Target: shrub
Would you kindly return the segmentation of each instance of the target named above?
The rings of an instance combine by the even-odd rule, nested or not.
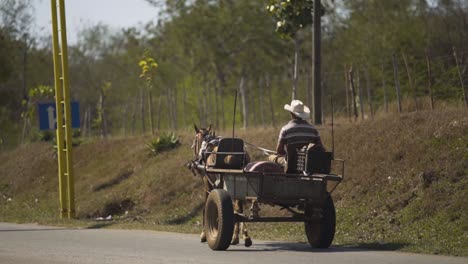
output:
[[[39,131],[37,135],[37,137],[39,141],[45,141],[43,142],[54,141],[55,143],[55,133],[51,131]]]
[[[151,151],[154,155],[158,154],[160,152],[176,148],[180,143],[178,137],[173,133],[165,133],[156,138],[151,140],[147,145]]]

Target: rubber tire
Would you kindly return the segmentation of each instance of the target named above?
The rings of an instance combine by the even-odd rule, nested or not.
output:
[[[230,245],[233,234],[235,221],[234,220],[234,213],[233,204],[229,193],[222,189],[214,189],[209,194],[205,206],[205,224],[204,229],[209,247],[213,250],[226,250]]]
[[[305,232],[309,243],[312,247],[317,248],[329,248],[334,238],[335,233],[336,219],[336,214],[334,204],[332,199],[330,195],[328,194],[323,206],[322,210],[323,218],[319,220],[305,222]],[[310,215],[312,213],[311,208],[306,206],[305,212],[306,216]]]

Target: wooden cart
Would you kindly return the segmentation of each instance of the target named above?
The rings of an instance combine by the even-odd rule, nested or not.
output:
[[[214,250],[224,250],[228,248],[233,234],[234,224],[238,222],[304,222],[306,235],[311,246],[321,248],[328,248],[333,240],[335,232],[335,210],[331,194],[338,184],[343,180],[344,170],[344,161],[333,159],[333,153],[309,151],[306,144],[298,144],[288,147],[288,172],[279,171],[276,164],[269,162],[262,162],[250,163],[244,166],[243,162],[236,164],[226,164],[226,157],[240,161],[245,160],[244,142],[240,139],[234,138],[223,138],[220,142],[217,151],[205,153],[208,155],[215,155],[215,161],[211,166],[205,165],[198,165],[197,170],[206,177],[212,187],[205,204],[205,214],[204,229],[209,247]],[[241,200],[250,202],[254,205],[262,204],[281,207],[290,212],[290,216],[260,216],[252,205],[250,215],[234,212],[233,205],[233,200]],[[339,162],[341,166],[341,175],[329,173],[332,162]]]

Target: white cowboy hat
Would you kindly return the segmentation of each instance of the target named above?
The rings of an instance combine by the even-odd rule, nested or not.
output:
[[[298,117],[302,119],[308,119],[310,115],[310,109],[306,106],[304,105],[302,101],[298,100],[292,100],[291,103],[291,105],[286,104],[284,105],[284,109],[292,113]]]

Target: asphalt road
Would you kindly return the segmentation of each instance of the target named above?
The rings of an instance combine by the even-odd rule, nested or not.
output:
[[[379,251],[334,247],[327,250],[313,250],[307,244],[282,242],[254,241],[254,245],[248,249],[243,246],[231,246],[228,251],[217,252],[210,250],[206,244],[199,243],[198,236],[172,233],[149,231],[97,229],[71,229],[50,227],[35,225],[21,225],[5,223],[0,223],[0,264],[47,264],[70,263],[88,264],[123,263],[127,264],[152,263],[217,263],[258,263],[314,263],[337,264],[341,263],[352,264],[409,263],[413,264],[426,263],[468,263],[468,258],[461,258]]]

